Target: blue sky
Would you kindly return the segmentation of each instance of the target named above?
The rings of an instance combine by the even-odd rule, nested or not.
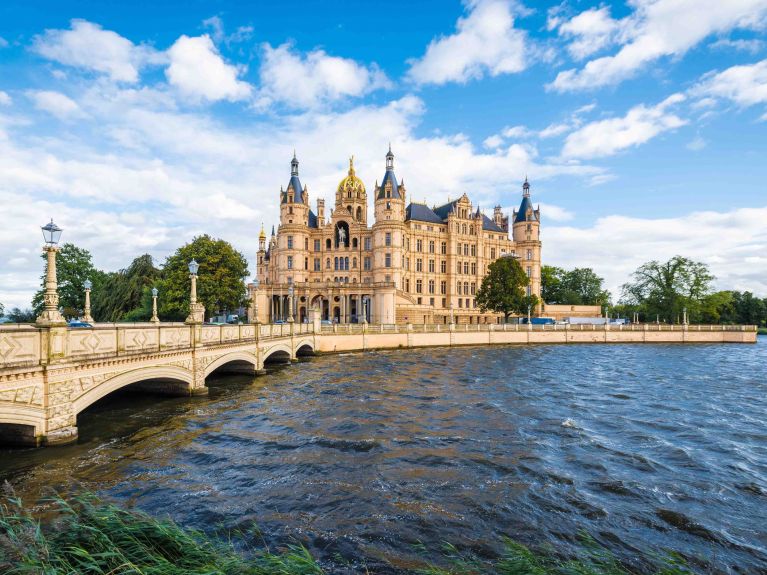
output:
[[[90,249],[99,268],[120,269],[141,253],[149,252],[159,261],[196,234],[207,232],[231,241],[254,265],[257,232],[276,223],[278,190],[287,183],[291,153],[296,149],[312,204],[321,196],[330,202],[351,154],[369,190],[382,177],[384,154],[391,141],[398,176],[405,179],[411,199],[434,204],[466,192],[480,208],[518,205],[522,180],[528,174],[543,215],[544,261],[560,266],[592,266],[615,292],[641,262],[683,254],[709,263],[722,288],[750,289],[767,295],[767,0],[634,0],[627,2],[442,1],[351,5],[347,2],[238,3],[230,2],[4,2],[0,7],[0,303],[26,306],[41,275],[38,229],[51,215],[65,230],[64,239]]]

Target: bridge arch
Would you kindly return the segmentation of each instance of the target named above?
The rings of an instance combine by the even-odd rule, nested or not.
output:
[[[296,348],[295,354],[297,357],[314,355],[315,352],[313,340],[305,339],[307,340],[302,340],[296,343],[295,350]]]
[[[0,406],[0,445],[7,446],[36,446],[44,433],[45,425],[43,409],[15,405],[13,406]]]
[[[173,386],[174,395],[180,395],[179,389],[187,395],[193,384],[193,374],[188,370],[174,366],[160,366],[154,367],[141,368],[120,374],[97,385],[73,400],[73,412],[75,416],[94,403],[113,392],[133,384],[144,382],[148,383],[146,389],[152,389],[152,384],[157,383],[157,391],[168,391],[168,384]]]
[[[246,371],[249,373],[253,373],[259,368],[256,356],[251,353],[240,351],[225,354],[209,364],[205,370],[205,377],[207,377],[216,370],[230,363],[234,371]]]
[[[294,357],[291,349],[288,344],[277,344],[264,351],[263,360],[264,364],[268,361],[273,362],[288,361]]]

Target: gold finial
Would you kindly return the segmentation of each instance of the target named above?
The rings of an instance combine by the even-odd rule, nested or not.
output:
[[[349,175],[353,175],[355,174],[354,165],[353,167],[354,156],[352,155],[349,160]]]
[[[266,237],[263,221],[261,225],[261,230],[259,235],[259,239],[261,240],[265,240]]]

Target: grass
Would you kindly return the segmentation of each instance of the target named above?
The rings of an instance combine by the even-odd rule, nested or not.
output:
[[[90,493],[66,499],[56,496],[43,500],[46,518],[43,523],[15,497],[6,483],[6,494],[0,501],[0,573],[15,575],[310,575],[326,573],[303,546],[290,546],[275,553],[262,549],[237,550],[231,541],[180,526],[168,519],[158,519],[138,511],[125,509],[103,501]],[[417,575],[630,575],[637,572],[626,569],[608,552],[589,539],[585,539],[583,552],[576,558],[558,559],[552,551],[537,552],[511,540],[505,541],[503,554],[492,561],[460,553],[454,546],[446,545],[440,566],[428,565],[412,572]],[[654,570],[643,569],[642,573],[661,575],[684,575],[692,573],[676,557],[644,559],[644,563],[656,565]]]
[[[759,327],[758,330],[757,329],[759,335],[767,335],[767,327]]]

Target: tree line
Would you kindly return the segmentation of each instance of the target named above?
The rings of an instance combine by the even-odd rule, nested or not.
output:
[[[183,321],[188,314],[190,293],[188,262],[195,258],[199,265],[197,287],[198,300],[205,306],[207,313],[225,309],[234,310],[247,304],[247,290],[245,280],[249,273],[245,257],[226,241],[203,235],[177,249],[160,267],[155,266],[152,255],[144,254],[134,259],[127,268],[114,272],[105,272],[94,267],[90,251],[69,243],[62,244],[56,255],[58,286],[61,312],[68,319],[83,317],[85,304],[84,281],[91,280],[91,314],[97,322],[148,321],[152,314],[152,288],[158,288],[158,315],[162,321]],[[40,288],[33,298],[29,309],[14,308],[6,316],[12,321],[22,323],[34,322],[43,307],[45,273],[43,271]],[[0,303],[0,318],[5,309]]]

